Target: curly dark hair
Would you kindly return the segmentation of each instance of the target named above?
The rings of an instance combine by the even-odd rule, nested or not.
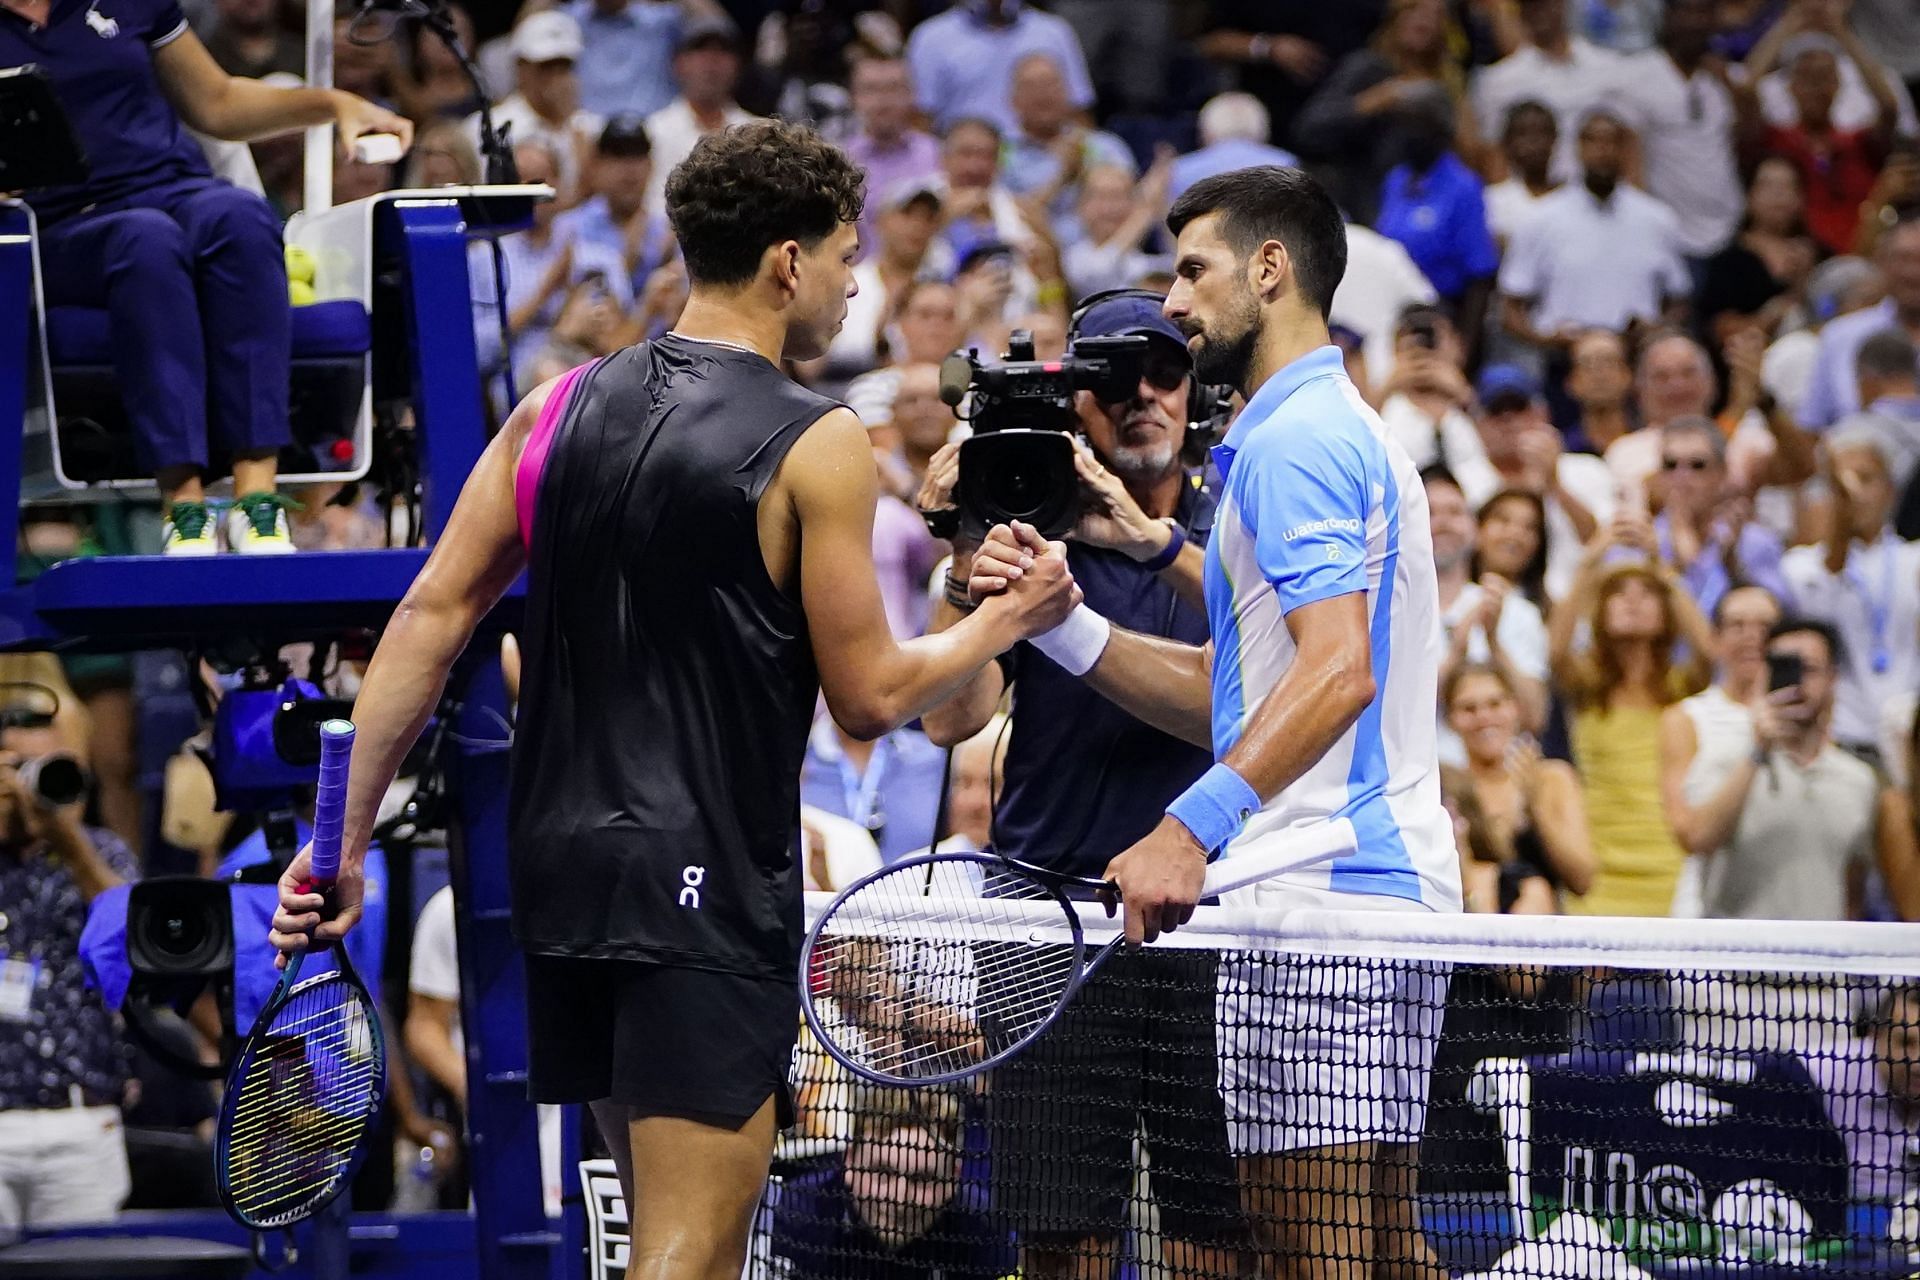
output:
[[[767,247],[792,238],[810,249],[845,223],[858,221],[865,201],[863,174],[847,155],[808,127],[772,120],[734,126],[704,137],[669,176],[665,191],[668,216],[693,284],[738,285],[753,279]]]

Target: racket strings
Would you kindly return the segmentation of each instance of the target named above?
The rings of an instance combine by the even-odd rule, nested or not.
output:
[[[967,1070],[1008,1051],[1043,1026],[1078,981],[1080,956],[1072,919],[1047,887],[1017,870],[958,860],[912,867],[877,878],[842,901],[817,934],[811,962],[818,999],[813,1003],[826,1037],[852,1061],[895,1080],[927,1080]]]
[[[227,1185],[237,1211],[251,1222],[267,1227],[299,1217],[305,1210],[331,1197],[350,1173],[360,1141],[374,1119],[384,1093],[384,1064],[372,1009],[349,982],[330,977],[297,989],[236,1069],[224,1153]]]

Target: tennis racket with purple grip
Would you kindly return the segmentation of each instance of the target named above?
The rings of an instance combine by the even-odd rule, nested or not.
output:
[[[375,1004],[342,946],[332,946],[332,970],[302,980],[304,952],[292,953],[274,993],[257,1019],[229,1074],[215,1140],[216,1176],[224,1207],[237,1222],[256,1230],[285,1228],[312,1216],[346,1189],[365,1155],[387,1090],[384,1042]],[[311,890],[329,896],[339,873],[349,761],[355,729],[347,720],[329,720],[320,727],[321,756],[311,851]]]

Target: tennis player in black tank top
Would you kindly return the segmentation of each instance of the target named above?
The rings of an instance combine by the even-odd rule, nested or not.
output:
[[[438,700],[449,669],[478,623],[524,567],[530,574],[509,812],[515,931],[528,960],[530,1091],[537,1101],[590,1102],[620,1168],[634,1226],[632,1280],[732,1279],[741,1273],[752,1213],[765,1183],[798,1015],[796,971],[802,912],[797,781],[815,696],[855,735],[874,738],[948,698],[1002,651],[1061,622],[1079,598],[1057,543],[1010,589],[943,634],[897,644],[886,625],[870,549],[878,482],[866,433],[854,414],[789,382],[778,363],[821,356],[845,316],[863,194],[858,168],[808,129],[767,121],[707,137],[668,178],[667,208],[693,287],[675,332],[538,389],[519,406],[469,478],[446,531],[382,640],[358,696],[342,884],[347,907],[333,924],[318,923],[319,899],[296,892],[309,863],[303,852],[283,878],[273,940],[283,951],[342,934],[358,920],[359,870],[379,799]],[[523,537],[515,477],[534,483],[530,537]],[[557,384],[567,389],[554,414],[541,416]]]

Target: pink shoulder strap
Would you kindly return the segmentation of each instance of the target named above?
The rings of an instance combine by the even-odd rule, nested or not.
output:
[[[571,393],[578,379],[594,365],[595,361],[574,368],[562,375],[542,406],[532,433],[523,450],[515,475],[515,503],[523,544],[530,549],[538,488],[557,428],[563,416]]]

